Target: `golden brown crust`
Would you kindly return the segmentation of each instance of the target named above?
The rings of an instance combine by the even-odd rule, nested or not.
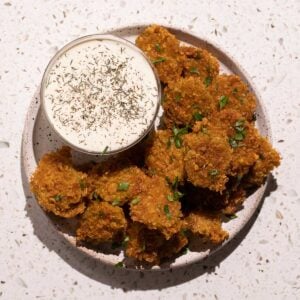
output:
[[[179,42],[174,35],[172,35],[169,31],[162,27],[157,25],[152,25],[147,27],[143,33],[139,35],[136,40],[136,44],[139,48],[145,52],[154,65],[158,73],[160,80],[165,83],[175,80],[181,76],[182,69],[182,65],[181,58],[179,50]]]
[[[213,100],[218,111],[233,109],[239,112],[243,118],[250,122],[254,121],[253,120],[253,116],[256,108],[256,100],[254,95],[250,91],[246,84],[239,77],[235,75],[227,75],[223,74],[223,75],[218,76],[209,88],[209,92],[212,94]]]
[[[193,47],[182,46],[180,49],[180,54],[184,57],[183,62],[183,77],[197,77],[201,78],[201,80],[206,86],[210,86],[211,83],[214,82],[219,73],[219,63],[217,59],[205,49]]]
[[[159,130],[155,133],[152,144],[148,149],[146,157],[145,162],[151,173],[158,175],[164,178],[168,177],[173,183],[177,176],[179,181],[183,181],[185,177],[184,164],[184,151],[183,147],[177,148],[174,143],[171,143],[172,132],[166,130]]]
[[[221,223],[221,219],[220,215],[206,212],[198,210],[198,211],[193,212],[188,215],[185,220],[187,229],[188,229],[193,233],[200,236],[206,240],[214,244],[219,244],[223,242],[229,236],[227,232],[222,229]]]
[[[164,122],[168,128],[173,128],[173,126],[182,126],[193,125],[198,116],[204,116],[202,117],[210,116],[215,110],[213,102],[211,96],[205,87],[200,78],[194,77],[187,78],[181,78],[175,81],[170,82],[168,86],[165,88],[164,93],[165,98],[163,103],[164,113]]]
[[[168,199],[173,193],[165,179],[158,176],[153,176],[147,183],[147,188],[139,194],[139,202],[136,204],[130,204],[130,215],[133,221],[141,223],[145,225],[150,229],[160,230],[167,239],[170,239],[172,235],[173,235],[179,231],[181,226],[181,205],[179,201],[169,201]]]
[[[84,212],[85,206],[83,199],[87,194],[87,187],[86,185],[87,175],[81,172],[75,170],[72,164],[70,150],[68,147],[64,147],[54,152],[45,154],[39,163],[37,168],[31,178],[30,184],[31,186],[31,190],[35,195],[40,205],[45,211],[54,213],[55,215],[67,218],[71,218]]]
[[[122,208],[115,206],[113,206],[107,202],[93,201],[88,207],[82,216],[80,220],[80,224],[76,232],[76,237],[77,241],[85,241],[90,242],[96,244],[103,242],[120,241],[124,234],[127,226],[127,222],[124,215]]]

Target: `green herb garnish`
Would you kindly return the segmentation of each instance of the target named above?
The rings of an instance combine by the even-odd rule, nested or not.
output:
[[[156,51],[160,53],[161,51],[162,53],[161,45],[158,43],[156,43],[155,46],[154,46]]]
[[[134,198],[130,203],[133,205],[137,205],[140,201],[140,199],[141,198],[138,197]]]
[[[167,196],[167,200],[171,202],[175,201],[174,200],[174,199],[173,195],[168,194]]]
[[[117,191],[127,191],[129,187],[129,183],[127,182],[120,182],[118,185]]]
[[[129,242],[130,239],[129,236],[125,236],[124,240],[122,242],[122,246],[125,247],[126,247],[128,242]]]
[[[182,99],[182,95],[178,93],[178,94],[175,95],[175,101],[178,102]]]
[[[204,85],[207,87],[211,84],[212,80],[212,78],[208,76],[208,78],[207,76],[204,80]]]
[[[103,155],[106,154],[109,148],[107,145],[102,152],[101,154]]]
[[[55,201],[61,201],[63,197],[62,195],[58,194],[53,197]]]
[[[114,199],[112,203],[113,206],[117,206],[120,205],[120,199],[116,198],[118,199]]]
[[[227,214],[225,215],[228,219],[233,220],[231,219],[236,219],[237,217],[237,215],[235,214]]]
[[[98,201],[100,200],[100,196],[97,194],[98,193],[94,191],[92,195],[92,199]]]
[[[170,206],[166,205],[164,207],[164,212],[166,216],[168,219],[169,220],[171,220],[172,216],[170,212],[169,207]]]
[[[178,200],[184,196],[184,194],[179,191],[174,191],[173,198],[173,199],[177,201]]]
[[[152,61],[152,62],[154,65],[160,63],[167,61],[166,60],[166,58],[162,57],[158,57],[158,58]]]
[[[80,179],[79,181],[80,189],[83,190],[86,188],[86,182],[84,180]]]
[[[203,119],[203,115],[199,112],[195,112],[193,115],[194,120],[197,121],[201,121]]]
[[[209,170],[208,174],[213,177],[217,177],[215,176],[219,175],[219,171],[216,169],[211,169],[213,170]]]
[[[242,141],[244,138],[244,134],[242,132],[238,132],[234,135],[234,139],[237,141]]]
[[[181,136],[188,133],[188,128],[186,127],[180,129],[175,127],[173,129],[173,135],[174,135],[173,137],[174,143],[176,147],[177,148],[181,148],[182,146],[183,141]]]
[[[189,70],[189,71],[191,74],[195,74],[200,75],[199,71],[197,67],[191,67]]]
[[[232,148],[237,148],[238,146],[238,142],[233,138],[229,138],[229,143]]]
[[[116,268],[123,268],[124,267],[124,263],[121,261],[117,263],[114,265]]]
[[[222,109],[228,104],[229,99],[228,97],[223,95],[223,96],[220,97],[219,102],[219,108]]]

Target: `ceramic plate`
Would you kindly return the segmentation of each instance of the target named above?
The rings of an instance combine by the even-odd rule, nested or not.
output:
[[[25,174],[24,180],[27,180],[27,184],[39,161],[43,154],[56,149],[62,145],[62,143],[59,138],[51,129],[40,107],[39,91],[38,90],[30,105],[24,127],[22,146],[22,163]],[[234,61],[221,47],[216,45],[204,38],[186,31],[176,28],[167,28],[182,42],[195,46],[199,46],[206,49],[219,59],[221,66],[221,71],[228,73],[233,73],[239,76],[247,83],[257,99],[257,118],[256,125],[262,135],[268,137],[271,141],[271,133],[268,119],[260,97],[250,78],[237,62]],[[237,214],[238,218],[222,225],[229,233],[229,239],[221,245],[212,249],[206,249],[194,242],[187,253],[163,264],[160,268],[178,267],[198,261],[203,259],[215,251],[219,250],[235,236],[246,224],[255,212],[261,201],[266,186],[262,186],[247,198],[242,209]],[[110,265],[114,265],[123,260],[123,253],[117,250],[113,253],[108,249],[103,248],[101,252],[96,250],[79,246],[78,249],[99,260]],[[47,214],[50,219],[60,234],[64,236],[76,248],[76,243],[74,235],[74,230],[75,226],[73,221],[60,219]],[[113,34],[130,41],[134,42],[136,38],[148,25],[125,27],[111,30],[104,34]],[[93,157],[73,151],[73,158],[76,160],[84,161],[95,160]],[[136,268],[135,264],[129,260],[125,263],[127,267]],[[159,267],[153,267],[158,269]]]

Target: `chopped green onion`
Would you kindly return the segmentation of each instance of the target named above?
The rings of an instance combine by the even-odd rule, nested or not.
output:
[[[188,253],[189,249],[190,248],[186,247],[182,250],[182,255],[184,255]]]
[[[175,191],[173,197],[173,199],[177,201],[178,200],[184,196],[184,194],[179,191]]]
[[[182,99],[182,95],[180,94],[176,94],[175,97],[175,101],[178,102]]]
[[[82,189],[83,191],[86,187],[86,182],[84,180],[80,179],[79,183],[81,191]]]
[[[189,71],[191,74],[195,74],[200,75],[199,70],[198,71],[197,67],[191,67],[189,70]]]
[[[178,183],[178,176],[176,176],[173,183],[171,185],[172,189],[175,190],[177,189]]]
[[[180,137],[176,137],[174,141],[175,143],[176,148],[181,148],[182,144],[182,139]]]
[[[130,239],[129,236],[125,236],[124,241],[123,239],[122,245],[123,247],[126,246]]]
[[[242,132],[238,132],[234,135],[234,139],[237,141],[242,141],[244,138],[244,134]]]
[[[114,266],[118,268],[123,268],[124,267],[124,263],[121,261],[117,263],[114,265]]]
[[[223,109],[228,103],[229,99],[228,97],[223,95],[223,96],[220,97],[219,101],[219,105],[220,109]]]
[[[157,59],[152,61],[153,64],[156,64],[161,63],[166,61],[166,58],[162,57],[161,57],[157,58]]]
[[[206,77],[204,80],[204,85],[207,87],[211,84],[212,80],[212,78],[210,77]]]
[[[113,206],[117,206],[120,205],[120,199],[114,199],[112,203]]]
[[[237,215],[235,214],[226,214],[225,216],[231,220],[234,219],[238,218],[237,217]]]
[[[169,221],[172,217],[172,216],[170,212],[169,207],[170,206],[166,205],[164,207],[164,212],[166,216],[168,219]]]
[[[218,175],[219,173],[219,171],[217,169],[213,169],[208,172],[210,176],[214,177]]]
[[[171,202],[175,201],[174,200],[174,199],[173,195],[168,194],[167,196],[167,200]]]
[[[62,195],[58,194],[53,197],[55,201],[61,201],[63,197]]]
[[[158,52],[162,52],[161,45],[158,43],[156,43],[155,46],[155,50]]]
[[[138,197],[134,198],[130,203],[133,205],[137,205],[140,201],[140,199],[141,198]]]
[[[203,119],[203,115],[199,112],[195,112],[197,113],[194,113],[193,117],[195,121],[201,121]]]
[[[98,201],[100,200],[100,196],[97,194],[98,193],[94,191],[92,195],[92,199]]]
[[[120,191],[127,191],[129,187],[129,183],[127,182],[120,182],[118,185],[118,186],[117,190]]]
[[[241,132],[244,130],[245,120],[238,120],[237,122],[236,120],[234,127],[236,130],[236,131]]]
[[[233,138],[229,138],[229,143],[232,148],[237,148],[238,146],[238,142]]]

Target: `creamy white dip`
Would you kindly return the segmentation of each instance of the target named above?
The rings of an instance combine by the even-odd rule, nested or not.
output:
[[[44,88],[42,92],[44,109],[49,120],[52,125],[65,141],[82,151],[94,153],[113,152],[132,145],[144,135],[152,124],[156,115],[159,98],[158,82],[151,66],[142,54],[129,44],[120,40],[112,40],[106,38],[85,41],[76,45],[60,55],[54,62],[46,74],[44,80]]]

